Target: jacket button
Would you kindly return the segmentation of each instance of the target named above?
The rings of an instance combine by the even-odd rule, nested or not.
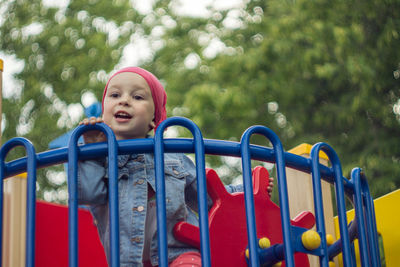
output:
[[[144,210],[144,206],[139,206],[137,207],[133,207],[132,210],[135,211],[142,212]]]
[[[140,212],[144,210],[144,207],[142,206],[138,206],[137,208],[137,212],[138,211]]]
[[[180,172],[175,169],[173,169],[173,173],[177,175],[178,174],[180,174],[178,173]]]

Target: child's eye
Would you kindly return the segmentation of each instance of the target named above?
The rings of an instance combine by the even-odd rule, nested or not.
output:
[[[134,97],[132,97],[136,100],[140,100],[145,99],[140,95],[134,95]]]
[[[114,98],[119,97],[119,94],[117,93],[112,93],[111,92],[110,97]]]

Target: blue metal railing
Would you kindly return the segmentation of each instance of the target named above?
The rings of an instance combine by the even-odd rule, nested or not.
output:
[[[245,198],[248,236],[250,251],[250,258],[251,266],[259,266],[259,257],[257,254],[257,241],[255,215],[254,207],[253,192],[251,169],[250,139],[251,135],[256,134],[261,134],[268,138],[272,143],[276,160],[276,166],[278,179],[279,199],[281,207],[281,216],[283,237],[285,256],[285,262],[287,266],[294,266],[293,247],[291,240],[291,230],[289,210],[289,204],[287,192],[287,186],[286,179],[284,154],[282,145],[279,139],[275,133],[266,127],[262,126],[253,126],[245,131],[241,139],[241,151],[243,170],[243,178]]]
[[[35,199],[36,169],[58,164],[68,162],[69,220],[69,266],[77,266],[77,245],[77,161],[109,156],[109,173],[110,183],[109,187],[111,258],[111,267],[119,266],[119,258],[117,160],[117,154],[144,153],[155,153],[155,161],[158,235],[159,249],[159,266],[163,267],[168,265],[165,205],[164,162],[164,153],[170,152],[183,153],[195,153],[198,194],[202,262],[204,266],[211,266],[207,206],[207,193],[205,175],[205,154],[242,157],[245,201],[250,256],[249,261],[250,266],[260,266],[260,256],[258,252],[251,173],[251,159],[267,162],[276,163],[283,236],[284,243],[279,247],[283,253],[286,266],[295,266],[293,255],[296,251],[306,252],[320,257],[321,266],[328,266],[328,261],[342,251],[344,266],[354,266],[354,258],[351,243],[354,238],[358,236],[361,252],[361,266],[380,266],[375,216],[372,198],[365,177],[359,168],[353,169],[351,181],[343,177],[340,162],[334,150],[328,144],[318,143],[312,149],[310,159],[285,152],[279,139],[273,131],[263,126],[254,126],[245,131],[240,143],[227,141],[203,139],[201,132],[197,126],[188,119],[175,117],[165,121],[160,125],[154,138],[121,141],[117,142],[111,129],[104,124],[77,127],[72,134],[68,147],[36,154],[33,145],[25,138],[15,138],[2,145],[0,152],[0,165],[1,193],[3,186],[3,180],[19,173],[28,172],[28,202],[26,258],[26,266],[34,266],[35,214]],[[307,252],[298,240],[300,236],[306,229],[292,226],[290,222],[285,167],[289,167],[308,173],[312,173],[317,230],[321,238],[321,245],[319,249]],[[321,178],[335,185],[341,239],[328,248],[326,241],[325,225],[322,206]],[[101,130],[107,135],[107,143],[100,143],[78,146],[76,141],[84,132],[91,130]],[[186,127],[192,132],[194,139],[163,139],[163,133],[166,128],[174,125]],[[344,201],[345,194],[354,200],[356,213],[356,220],[348,226]],[[24,146],[27,151],[27,157],[5,163],[6,154],[15,146]],[[272,144],[273,148],[251,145],[249,140],[252,134],[263,134]],[[319,150],[324,151],[330,159],[332,168],[319,164]],[[3,217],[1,208],[0,220],[2,224]],[[3,193],[0,199],[2,208]]]
[[[15,147],[19,146],[23,146],[26,151],[27,157],[25,170],[27,171],[27,205],[26,228],[26,266],[29,267],[34,266],[35,254],[35,231],[36,197],[36,157],[35,148],[29,140],[22,138],[15,138],[10,140],[3,145],[0,151],[0,188],[1,192],[0,201],[0,228],[1,232],[0,237],[1,242],[3,235],[3,190],[5,159],[9,151]],[[2,247],[0,250],[0,264],[2,261]]]
[[[200,129],[194,123],[187,119],[183,118],[172,118],[160,124],[155,137],[155,147],[154,152],[155,156],[156,176],[157,217],[158,229],[159,259],[160,266],[168,266],[167,247],[166,216],[165,206],[166,208],[165,199],[164,161],[163,132],[169,126],[177,125],[185,127],[190,130],[194,137],[193,142],[195,157],[198,192],[199,218],[200,224],[201,252],[202,261],[205,266],[210,266],[210,247],[208,225],[207,195],[205,169],[204,141]]]
[[[318,143],[311,149],[312,169],[313,187],[315,198],[314,196],[317,230],[321,233],[322,244],[325,254],[320,257],[320,262],[321,266],[328,266],[328,260],[326,239],[324,218],[323,213],[322,195],[321,195],[319,167],[319,152],[322,150],[327,154],[335,175],[335,181],[336,199],[338,208],[339,224],[343,254],[344,266],[351,266],[350,255],[350,243],[349,234],[347,230],[347,220],[345,204],[345,196],[343,184],[342,171],[340,161],[335,151],[328,145],[324,143]]]
[[[110,261],[111,267],[118,267],[120,262],[119,253],[119,223],[118,200],[118,164],[117,160],[118,150],[117,142],[115,136],[110,128],[104,124],[96,124],[98,125],[78,126],[71,136],[68,147],[68,185],[69,201],[68,199],[69,213],[69,266],[73,267],[78,265],[78,187],[77,185],[78,181],[77,177],[78,161],[79,156],[78,153],[79,148],[77,144],[80,136],[85,132],[95,130],[103,131],[107,137],[108,153],[109,197],[109,207],[110,233],[111,255],[111,259]]]

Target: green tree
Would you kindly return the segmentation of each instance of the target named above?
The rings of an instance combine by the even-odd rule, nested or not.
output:
[[[329,143],[338,154],[343,164],[344,174],[348,177],[352,168],[356,166],[364,168],[375,196],[394,190],[400,186],[399,101],[400,46],[399,33],[400,17],[398,13],[400,1],[304,1],[300,0],[295,2],[273,1],[250,1],[244,9],[229,10],[224,12],[213,10],[209,18],[199,19],[176,17],[177,26],[165,35],[167,45],[155,54],[155,60],[147,66],[166,80],[171,115],[183,115],[193,119],[200,127],[206,137],[238,140],[243,130],[254,124],[266,125],[276,131],[287,149],[304,142],[313,144],[320,141]],[[207,50],[215,40],[223,44],[223,49],[214,57],[207,54]],[[237,28],[229,27],[228,22],[233,20]],[[195,59],[195,64],[187,64],[190,58]]]
[[[120,60],[124,46],[128,43],[133,32],[146,30],[140,24],[144,16],[131,7],[130,0],[104,1],[97,0],[85,1],[76,1],[72,0],[64,7],[53,7],[44,5],[42,0],[22,0],[20,1],[1,1],[0,6],[4,16],[0,28],[0,48],[3,53],[14,55],[24,63],[23,70],[15,76],[21,83],[21,91],[15,90],[13,94],[3,100],[3,113],[5,117],[6,126],[2,136],[3,142],[15,136],[24,136],[33,142],[37,151],[47,150],[49,142],[76,126],[82,115],[83,107],[81,103],[82,94],[89,93],[100,99],[107,75]],[[41,198],[45,189],[53,187],[42,171],[38,178],[41,189],[39,194]],[[16,150],[15,156],[20,156],[23,151]]]
[[[321,141],[331,144],[341,158],[345,175],[349,176],[351,168],[357,166],[364,168],[375,196],[391,191],[400,185],[400,148],[398,139],[400,112],[399,89],[400,65],[399,17],[398,13],[400,1],[304,1],[263,1],[257,0],[243,1],[242,6],[222,10],[210,7],[208,17],[188,17],[175,12],[176,1],[154,1],[152,12],[139,12],[126,0],[96,0],[82,1],[70,0],[66,7],[58,8],[43,5],[41,0],[0,2],[4,16],[0,29],[0,49],[6,53],[15,55],[24,62],[24,70],[16,76],[21,82],[22,91],[5,99],[3,104],[7,125],[3,135],[3,141],[18,135],[32,140],[38,151],[45,150],[49,142],[74,126],[79,118],[70,116],[69,110],[81,108],[82,93],[91,92],[99,99],[107,76],[120,59],[127,44],[133,44],[139,36],[148,42],[150,51],[147,61],[140,64],[162,78],[168,93],[168,114],[188,117],[198,124],[207,138],[238,140],[245,129],[254,124],[266,125],[276,132],[287,150],[304,141],[312,144]],[[209,164],[214,167],[224,164],[234,170],[237,163],[209,158]],[[42,176],[40,182],[45,188],[52,185]],[[266,144],[264,138],[253,138],[255,143]],[[237,173],[227,170],[227,180]]]

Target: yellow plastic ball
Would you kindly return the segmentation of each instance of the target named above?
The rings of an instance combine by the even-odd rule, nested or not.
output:
[[[271,266],[274,267],[280,267],[282,264],[282,262],[277,262],[279,263],[275,263],[274,265]]]
[[[327,234],[326,237],[327,244],[328,246],[332,245],[335,241],[334,237],[330,234]]]
[[[329,262],[329,267],[335,267],[335,263],[332,261]]]
[[[246,258],[249,258],[249,249],[246,249],[245,254]]]
[[[319,235],[316,231],[311,230],[307,230],[309,231],[304,232],[301,237],[302,241],[304,247],[309,250],[313,250],[319,247],[321,243],[321,239]]]
[[[271,246],[271,242],[270,241],[267,237],[262,237],[264,238],[259,239],[259,247],[263,249],[265,248],[269,248]]]

